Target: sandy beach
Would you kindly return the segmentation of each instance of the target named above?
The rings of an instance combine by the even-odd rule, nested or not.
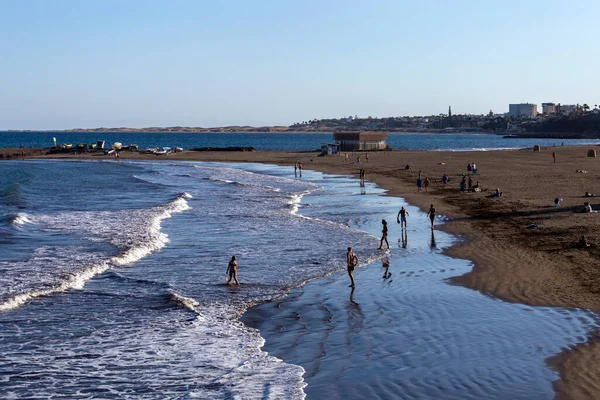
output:
[[[597,229],[600,219],[600,213],[584,213],[583,203],[589,200],[594,210],[600,210],[600,198],[584,198],[585,191],[600,195],[600,159],[585,156],[590,146],[548,147],[539,152],[524,150],[478,152],[444,152],[396,151],[385,153],[369,153],[368,163],[363,155],[349,154],[348,163],[343,156],[319,157],[313,153],[279,152],[196,152],[186,151],[160,158],[170,160],[258,162],[293,166],[295,162],[303,163],[303,168],[330,173],[358,175],[359,169],[365,169],[366,179],[388,190],[388,195],[399,196],[424,210],[434,203],[438,213],[447,216],[447,222],[442,229],[462,237],[461,244],[446,251],[448,255],[472,260],[476,266],[470,273],[452,278],[452,282],[507,301],[537,306],[573,307],[600,311],[600,235]],[[600,384],[596,360],[600,358],[600,346],[594,337],[586,344],[564,352],[550,361],[560,371],[561,379],[554,387],[561,398],[590,398],[600,396]],[[462,174],[467,174],[468,163],[476,163],[479,172],[472,176],[473,183],[478,182],[482,192],[460,192],[459,185]],[[76,159],[112,159],[98,154],[47,156],[46,157]],[[159,159],[155,155],[121,152],[121,159]],[[429,178],[431,183],[427,191],[417,192],[416,181],[420,171],[423,178]],[[582,234],[594,246],[585,250],[574,246]],[[502,198],[489,197],[496,188],[503,192]],[[441,183],[442,174],[447,174],[450,180],[446,187]],[[2,154],[16,154],[18,149],[1,149]],[[555,197],[564,199],[559,207],[551,205]],[[552,152],[556,152],[556,163],[553,160]]]

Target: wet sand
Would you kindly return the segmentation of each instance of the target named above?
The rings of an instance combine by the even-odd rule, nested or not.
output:
[[[366,178],[387,189],[389,194],[403,197],[410,203],[425,209],[433,202],[439,214],[447,215],[449,220],[443,229],[465,238],[460,245],[447,250],[448,255],[474,260],[475,266],[472,271],[452,279],[455,283],[475,289],[507,301],[540,306],[579,307],[600,311],[600,234],[597,228],[600,222],[600,213],[582,214],[584,200],[590,200],[594,209],[600,209],[600,198],[584,199],[584,191],[600,194],[600,159],[586,156],[586,151],[594,146],[551,147],[536,153],[530,150],[475,152],[443,152],[397,151],[386,153],[370,153],[368,164],[361,153],[361,164],[355,164],[357,155],[350,154],[348,164],[342,156],[317,157],[315,153],[273,152],[184,152],[161,158],[170,160],[231,161],[262,162],[290,165],[298,161],[306,168],[324,172],[358,175],[359,167],[366,170]],[[587,344],[570,350],[551,360],[559,369],[562,379],[555,386],[560,396],[567,398],[600,397],[600,384],[598,364],[592,361],[600,358],[600,347],[594,339]],[[477,193],[462,193],[458,189],[461,173],[467,173],[466,167],[471,161],[477,164],[479,173],[473,176],[474,181],[479,181],[483,191]],[[417,193],[416,180],[419,171],[432,181],[427,192]],[[572,247],[582,234],[596,246],[586,251]],[[122,159],[159,159],[155,156],[122,152]],[[111,159],[97,155],[56,156],[52,158],[76,158]],[[503,198],[488,197],[496,187],[503,191]],[[439,179],[445,173],[451,178],[445,189]],[[552,207],[554,197],[564,198],[561,207]],[[552,157],[553,150],[558,156],[555,164]],[[408,163],[410,170],[403,169]]]

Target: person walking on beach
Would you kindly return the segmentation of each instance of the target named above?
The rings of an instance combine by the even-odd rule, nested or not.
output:
[[[380,241],[380,245],[378,249],[382,249],[383,242],[385,241],[386,244],[388,249],[390,248],[389,243],[387,238],[388,234],[388,227],[387,223],[385,219],[383,219],[382,222],[383,227],[382,228],[382,236]]]
[[[298,163],[295,163],[294,166],[294,175],[297,176],[297,173]]]
[[[299,174],[301,178],[302,176],[302,165],[303,164],[299,163],[298,164]]]
[[[426,192],[428,191],[429,183],[430,185],[430,180],[426,177],[424,180],[424,187]]]
[[[417,180],[418,193],[419,192],[421,192],[422,188],[423,182],[422,178],[419,176]]]
[[[444,188],[445,188],[448,181],[448,177],[445,173],[442,177],[442,181]]]
[[[227,282],[228,285],[231,281],[233,279],[235,283],[235,285],[239,285],[238,278],[237,280],[238,272],[238,266],[237,261],[235,256],[232,256],[231,260],[229,262],[227,269],[226,275],[230,276]]]
[[[367,163],[369,162],[369,157],[367,152],[365,155],[366,164]]]
[[[553,157],[554,163],[556,163],[556,152],[553,151],[552,155]]]
[[[401,229],[406,229],[407,223],[406,217],[409,215],[408,211],[403,207],[402,206],[397,216],[397,223],[401,224]]]
[[[353,275],[353,272],[359,261],[357,255],[353,252],[351,247],[348,247],[347,256],[347,268],[348,274],[351,280],[351,284],[350,287],[355,287],[355,283]]]
[[[427,215],[430,219],[431,223],[431,228],[433,231],[434,227],[434,223],[435,215],[436,211],[433,204],[431,204],[429,209]]]

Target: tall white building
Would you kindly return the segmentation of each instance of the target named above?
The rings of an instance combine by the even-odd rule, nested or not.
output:
[[[542,108],[544,116],[545,115],[549,115],[553,114],[557,112],[557,105],[554,103],[542,103]]]
[[[509,116],[530,116],[532,117],[537,116],[537,104],[523,103],[518,104],[509,104]]]

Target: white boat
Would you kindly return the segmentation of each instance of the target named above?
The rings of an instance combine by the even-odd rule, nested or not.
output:
[[[170,147],[159,147],[155,150],[154,150],[153,154],[158,155],[166,155],[172,152]]]
[[[112,148],[116,150],[121,150],[122,148],[122,143],[118,142],[116,142],[112,144]]]

